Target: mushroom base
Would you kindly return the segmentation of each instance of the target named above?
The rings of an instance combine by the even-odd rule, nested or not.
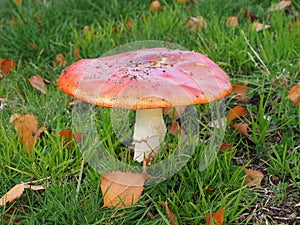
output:
[[[160,152],[160,143],[164,138],[167,130],[163,118],[162,108],[158,108],[160,109],[156,109],[138,110],[136,112],[136,120],[134,128],[133,142],[135,146],[134,151],[134,160],[140,162],[144,160],[151,152]]]

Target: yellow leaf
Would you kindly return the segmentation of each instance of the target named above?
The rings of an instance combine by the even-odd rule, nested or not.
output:
[[[145,181],[148,177],[148,175],[128,172],[123,172],[117,171],[119,172],[108,172],[104,174],[101,180],[101,190],[104,197],[104,203],[103,207],[112,207],[121,208],[125,206],[129,206],[135,204],[138,200],[141,195],[144,188],[143,186]]]

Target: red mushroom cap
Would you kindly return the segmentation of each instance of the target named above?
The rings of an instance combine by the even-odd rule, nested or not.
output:
[[[124,108],[137,110],[142,109],[159,108],[188,105],[193,104],[202,104],[216,101],[225,97],[231,92],[232,88],[229,78],[226,74],[220,67],[207,57],[199,53],[189,51],[171,50],[163,48],[149,48],[93,59],[86,59],[80,60],[68,67],[62,72],[58,81],[59,88],[64,92],[82,101],[105,107]]]

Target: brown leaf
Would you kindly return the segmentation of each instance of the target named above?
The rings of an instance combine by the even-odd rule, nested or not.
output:
[[[56,63],[58,63],[58,65],[64,67],[62,66],[66,66],[66,61],[64,56],[62,55],[64,54],[57,54],[56,57]]]
[[[244,14],[247,19],[252,22],[259,20],[260,19],[256,16],[250,13],[251,12],[247,9],[249,8],[246,8]]]
[[[261,184],[261,182],[264,176],[263,173],[257,170],[253,169],[249,169],[245,168],[246,175],[245,178],[245,185],[248,186],[260,186]]]
[[[14,60],[10,59],[0,59],[0,67],[1,71],[0,75],[3,76],[4,76],[8,75],[11,71],[15,69],[16,65],[16,62]]]
[[[34,115],[30,114],[27,114],[23,115],[15,116],[14,120],[13,121],[16,132],[17,130],[17,135],[21,138],[22,142],[22,144],[25,148],[29,147],[28,148],[31,154],[33,149],[35,140],[33,136],[33,134],[37,131],[38,127],[38,121],[36,117]]]
[[[233,98],[239,102],[243,103],[247,103],[249,100],[248,96],[247,98],[247,93],[249,90],[248,83],[238,82],[236,82],[233,86],[232,92],[236,95],[233,96],[235,97]]]
[[[282,0],[278,3],[277,3],[273,6],[268,9],[268,11],[272,11],[281,10],[291,5],[291,1],[287,0]]]
[[[22,184],[18,184],[16,185],[10,190],[0,198],[0,206],[2,206],[13,201],[18,198],[20,198],[23,193],[25,188],[25,184],[23,182]]]
[[[20,198],[23,193],[26,187],[27,188],[35,191],[38,190],[45,190],[45,188],[41,185],[31,185],[31,183],[34,183],[45,179],[43,179],[39,180],[25,183],[18,184],[16,185],[0,198],[0,207],[15,200],[15,199]]]
[[[238,17],[236,16],[229,16],[226,21],[226,25],[229,26],[234,27],[238,27],[239,25],[238,21]]]
[[[232,144],[227,142],[225,142],[221,144],[220,149],[221,152],[229,152],[231,150],[232,146]]]
[[[75,59],[78,59],[80,56],[80,52],[78,48],[74,48],[73,55]]]
[[[214,213],[212,215],[213,224],[216,225],[222,225],[224,222],[224,214],[225,208],[220,209],[222,210],[218,210]],[[211,218],[210,213],[206,213],[206,225],[210,225],[212,223],[210,223]]]
[[[117,171],[119,172],[108,172],[104,174],[101,180],[101,190],[104,197],[104,203],[103,207],[112,207],[121,208],[125,206],[129,206],[135,204],[138,200],[141,195],[144,188],[143,186],[146,179],[148,179],[148,175],[128,172],[123,172]]]
[[[294,102],[294,106],[297,106],[300,102],[300,82],[299,82],[294,86],[292,87],[287,96],[287,98],[288,98]]]
[[[158,11],[162,9],[162,7],[159,1],[157,0],[155,0],[151,2],[149,6],[150,9],[154,11]]]
[[[82,134],[78,132],[74,132],[71,130],[61,130],[59,134],[62,139],[63,139],[64,143],[70,142],[73,138],[77,144],[78,143],[81,142],[82,138]]]
[[[47,128],[43,126],[41,127],[35,132],[34,137],[34,138],[38,138],[42,136],[43,136],[44,132],[48,129]]]
[[[129,31],[133,30],[132,29],[132,27],[133,21],[129,19],[127,20],[126,20],[125,24]]]
[[[237,123],[233,124],[230,125],[232,129],[233,127],[233,129],[238,131],[244,136],[250,140],[251,140],[248,135],[248,128],[249,124],[240,123]]]
[[[170,220],[171,224],[172,225],[176,225],[175,219],[176,217],[176,215],[169,209],[168,202],[166,201],[162,202],[157,203],[165,207],[166,211],[167,214]]]
[[[40,75],[35,75],[28,79],[32,87],[33,87],[38,90],[42,93],[46,95],[46,86],[43,79]]]
[[[178,122],[179,121],[173,120],[171,124],[169,129],[169,133],[175,135],[173,136],[177,136],[179,134],[180,126]]]
[[[199,16],[195,17],[190,17],[190,18],[186,24],[185,24],[184,28],[188,28],[191,32],[195,32],[203,30],[202,29],[207,27],[207,23],[202,16]]]
[[[267,24],[263,25],[263,24],[257,21],[256,21],[252,23],[252,27],[258,32],[262,30],[270,28],[271,26]]]
[[[234,120],[238,118],[247,114],[247,112],[245,108],[239,105],[235,106],[234,108],[230,109],[230,110],[227,115],[227,120],[229,124]]]

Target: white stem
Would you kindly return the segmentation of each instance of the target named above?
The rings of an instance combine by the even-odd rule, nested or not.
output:
[[[136,119],[133,138],[135,146],[134,153],[134,159],[140,162],[144,160],[150,153],[152,151],[159,152],[160,148],[160,144],[162,140],[163,140],[167,130],[163,119],[162,108],[157,109],[137,110],[136,113]]]

